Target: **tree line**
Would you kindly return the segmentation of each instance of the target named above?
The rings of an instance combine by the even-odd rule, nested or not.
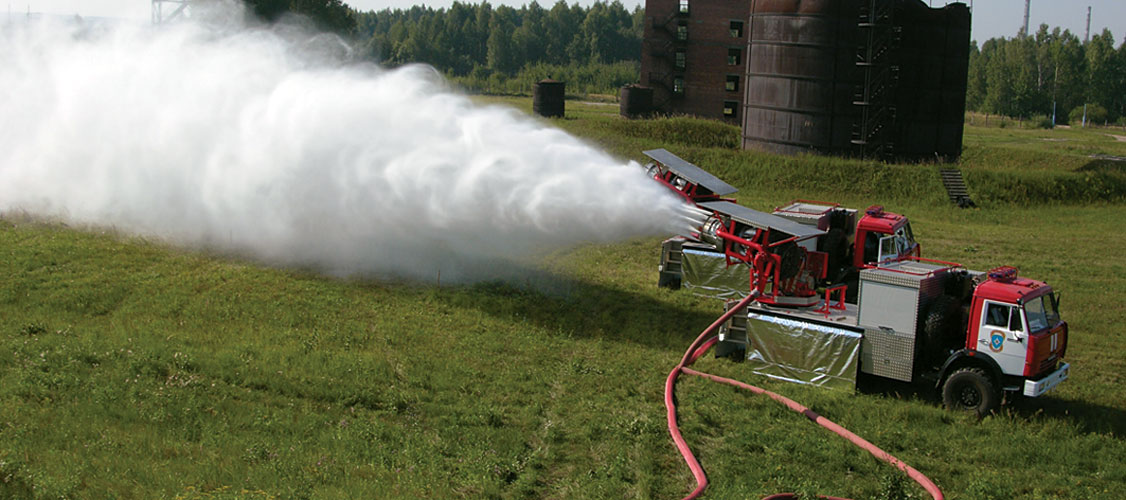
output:
[[[970,48],[966,106],[969,110],[1028,119],[1042,119],[1049,126],[1054,112],[1055,124],[1079,124],[1082,120],[1085,104],[1088,123],[1126,122],[1126,41],[1115,49],[1115,41],[1110,31],[1105,29],[1085,42],[1067,30],[1051,29],[1044,23],[1034,35],[989,39],[979,49],[974,42]]]
[[[486,0],[476,4],[455,2],[447,9],[422,6],[366,12],[352,9],[340,0],[244,0],[255,15],[271,23],[290,13],[306,16],[320,29],[334,32],[352,40],[359,57],[391,67],[409,63],[427,63],[456,81],[474,89],[496,92],[528,92],[536,80],[551,78],[568,82],[568,91],[584,93],[614,93],[620,86],[638,81],[644,12],[640,5],[631,12],[618,0],[596,2],[587,7],[559,0],[548,10],[533,1],[517,9],[503,5],[493,6]]]
[[[548,10],[533,1],[517,9],[502,5],[494,7],[487,0],[477,4],[455,2],[448,8],[418,7],[361,12],[350,8],[340,0],[245,0],[257,15],[272,21],[289,12],[305,15],[323,29],[334,31],[353,40],[358,56],[390,66],[417,62],[429,64],[466,87],[492,92],[527,92],[539,79],[552,78],[568,82],[568,91],[584,93],[615,93],[620,86],[638,81],[645,12],[640,6],[629,12],[619,0],[594,2],[589,8],[559,0]],[[994,39],[970,45],[966,103],[967,110],[1020,118],[1045,120],[1050,126],[1053,115],[1057,125],[1081,121],[1085,111],[1089,123],[1126,122],[1126,41],[1117,47],[1109,29],[1084,41],[1069,31],[1044,25],[1033,35]]]
[[[407,9],[355,12],[355,36],[362,55],[390,66],[424,61],[457,80],[467,81],[473,86],[504,90],[507,80],[518,79],[517,87],[529,86],[532,78],[548,76],[575,83],[590,89],[609,91],[637,80],[643,32],[644,11],[640,6],[630,12],[618,1],[593,3],[589,8],[559,0],[548,10],[533,2],[518,8],[501,5],[495,7],[486,1],[476,4],[454,2],[448,9],[417,6]]]

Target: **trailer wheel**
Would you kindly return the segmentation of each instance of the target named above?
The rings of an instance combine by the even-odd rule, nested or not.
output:
[[[947,378],[943,386],[943,403],[949,410],[974,411],[980,418],[993,412],[999,407],[1001,397],[1000,390],[983,369],[966,367],[957,370]]]

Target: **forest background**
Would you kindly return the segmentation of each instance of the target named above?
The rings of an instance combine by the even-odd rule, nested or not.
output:
[[[492,94],[530,94],[535,82],[548,78],[566,82],[569,94],[615,96],[621,86],[639,82],[645,12],[640,6],[630,12],[618,1],[594,3],[587,7],[559,0],[548,10],[533,2],[517,8],[483,2],[474,4],[455,2],[448,8],[417,7],[362,12],[339,0],[246,0],[255,13],[267,20],[275,20],[290,11],[308,16],[322,29],[334,31],[351,41],[358,57],[390,67],[413,63],[429,64],[469,92]],[[1126,40],[1118,44],[1109,29],[1084,40],[1072,32],[1043,24],[1033,33],[1018,33],[1011,38],[993,38],[982,43],[970,42],[966,110],[1028,120],[1043,126],[1086,123],[1126,125]]]

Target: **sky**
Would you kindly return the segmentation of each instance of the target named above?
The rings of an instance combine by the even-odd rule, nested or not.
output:
[[[1109,28],[1116,38],[1116,46],[1126,40],[1126,0],[1032,0],[1030,16],[1030,28],[1033,33],[1041,23],[1068,29],[1082,38],[1085,31],[1087,5],[1092,7],[1091,33],[1099,33],[1105,28]],[[122,17],[146,20],[151,18],[151,0],[0,0],[6,2],[12,15],[27,12],[104,17]],[[968,0],[973,5],[972,38],[980,43],[995,37],[1014,37],[1023,23],[1024,0]],[[384,8],[404,8],[421,3],[436,8],[449,6],[454,0],[343,0],[349,5],[360,10],[380,10]],[[490,3],[520,6],[533,0],[490,0]],[[629,10],[645,0],[620,0]],[[934,6],[945,4],[947,0],[922,0]],[[553,0],[534,0],[548,8],[553,4]],[[579,4],[588,5],[594,0],[577,0]],[[462,0],[468,3],[477,3],[481,0]]]

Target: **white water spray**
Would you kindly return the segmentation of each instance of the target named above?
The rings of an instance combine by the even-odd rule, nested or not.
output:
[[[310,266],[337,274],[377,274],[469,280],[492,278],[498,261],[522,260],[557,248],[634,236],[684,231],[691,210],[634,165],[626,165],[558,130],[499,107],[481,107],[452,92],[430,68],[418,66],[394,70],[324,61],[310,39],[261,28],[222,29],[189,24],[157,29],[123,26],[100,30],[58,25],[35,24],[8,30],[0,38],[0,211],[17,210],[163,238],[178,244],[246,253],[273,264]]]

